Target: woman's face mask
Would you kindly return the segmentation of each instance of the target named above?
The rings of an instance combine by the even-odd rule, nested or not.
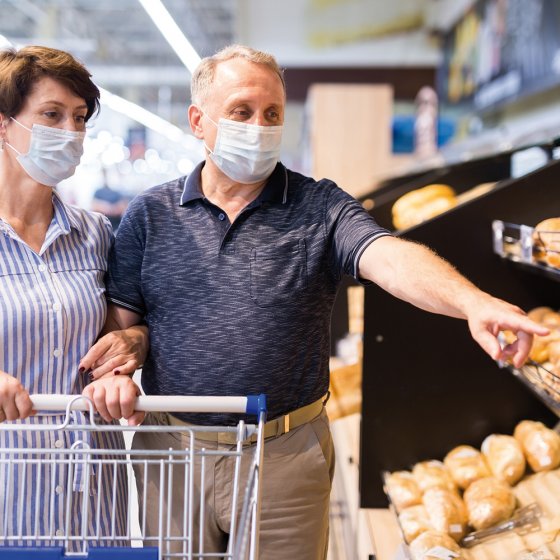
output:
[[[72,131],[35,124],[29,129],[12,117],[13,121],[30,132],[31,136],[29,151],[25,154],[21,153],[7,142],[4,143],[19,155],[16,159],[31,178],[41,184],[53,187],[63,180],[73,175],[83,153],[83,144],[85,132]]]
[[[205,114],[218,130],[213,151],[206,146],[214,163],[223,173],[236,182],[247,184],[259,182],[268,178],[274,169],[279,159],[283,126],[262,126],[244,123],[223,118],[216,123]]]

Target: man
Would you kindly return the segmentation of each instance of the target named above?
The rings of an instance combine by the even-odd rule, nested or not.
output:
[[[286,169],[278,160],[286,96],[282,72],[271,55],[234,45],[202,61],[192,80],[192,104],[187,112],[193,134],[205,143],[206,157],[189,176],[149,190],[133,200],[119,228],[107,284],[112,328],[124,329],[145,319],[150,333],[150,352],[142,371],[142,385],[147,394],[227,395],[265,393],[268,397],[270,419],[265,446],[260,542],[261,558],[317,559],[326,557],[328,537],[328,504],[334,464],[333,449],[323,403],[329,381],[329,318],[337,287],[344,274],[375,283],[400,298],[426,310],[467,320],[473,337],[493,359],[511,359],[518,366],[526,359],[534,334],[547,334],[518,308],[480,291],[429,249],[394,237],[376,224],[359,203],[328,180],[315,181]],[[220,483],[221,466],[215,463],[206,478],[217,483],[206,487],[205,551],[222,551],[226,545],[228,493]],[[129,374],[133,354],[111,339],[102,339],[81,362],[95,378],[115,370]],[[160,424],[234,424],[238,419],[230,415],[159,415],[147,419]],[[138,448],[185,447],[187,439],[137,434],[133,445]],[[119,402],[108,407],[94,389],[91,395],[103,416],[119,416]],[[496,335],[503,329],[518,333],[516,342],[502,349]],[[148,488],[148,500],[157,498],[157,480]],[[182,495],[182,486],[177,482],[174,495]]]

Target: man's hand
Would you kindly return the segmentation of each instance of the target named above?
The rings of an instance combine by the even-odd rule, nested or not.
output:
[[[0,371],[0,422],[7,420],[11,421],[19,419],[23,419],[33,414],[33,406],[28,393],[18,380],[7,373]]]
[[[146,326],[136,325],[126,329],[113,331],[100,338],[90,349],[80,362],[80,372],[90,371],[90,379],[95,380],[107,375],[119,374],[130,375],[144,363],[149,347],[148,330]]]
[[[124,375],[105,377],[93,382],[86,386],[82,393],[92,401],[96,410],[105,421],[109,422],[115,419],[119,419],[123,418],[127,420],[129,425],[135,426],[140,424],[145,417],[145,413],[134,410],[136,399],[140,394],[140,390],[130,377]]]
[[[469,328],[473,337],[478,343],[494,360],[511,361],[516,368],[521,367],[525,362],[531,349],[534,335],[545,336],[549,334],[549,330],[528,318],[520,308],[497,298],[484,294],[475,305],[470,306],[467,316]],[[511,331],[516,337],[515,341],[506,345],[502,348],[498,336],[501,331]]]

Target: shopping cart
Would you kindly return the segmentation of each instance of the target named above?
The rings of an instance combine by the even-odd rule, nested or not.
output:
[[[96,423],[92,403],[83,396],[51,395],[32,395],[32,402],[44,419],[0,424],[0,558],[60,559],[70,557],[94,559],[184,559],[223,558],[231,560],[257,559],[266,399],[263,395],[244,397],[192,397],[142,396],[137,399],[136,410],[150,412],[232,413],[255,415],[258,423],[249,425],[242,420],[235,427],[148,425],[130,427],[126,425]],[[226,552],[214,553],[204,551],[204,498],[194,496],[195,477],[204,477],[204,462],[230,456],[233,467],[229,537]],[[147,450],[124,448],[112,449],[96,448],[91,442],[101,433],[119,432],[126,438],[139,431],[187,433],[188,445],[178,449]],[[144,490],[136,499],[134,482],[129,485],[133,468],[157,470],[159,483],[159,503],[150,502]],[[206,450],[201,433],[232,433],[230,445]],[[171,534],[171,510],[174,499],[182,504],[180,534]],[[152,515],[156,510],[160,516],[157,531],[146,527],[147,511]],[[174,482],[180,475],[184,489],[184,496],[174,496]],[[124,502],[125,516],[117,505]],[[195,509],[199,511],[200,519],[193,518]],[[27,446],[30,441],[42,445]],[[249,473],[241,480],[241,471]]]

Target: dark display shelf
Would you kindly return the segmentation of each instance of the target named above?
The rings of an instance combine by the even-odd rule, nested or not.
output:
[[[376,286],[369,286],[365,294],[363,388],[360,470],[361,507],[383,507],[387,505],[381,478],[381,472],[409,468],[419,460],[442,459],[455,445],[466,444],[479,447],[485,437],[492,433],[512,433],[516,424],[523,419],[538,420],[553,426],[558,418],[538,397],[506,370],[502,369],[481,350],[471,337],[465,322],[427,313],[397,299]],[[560,309],[560,290],[547,273],[528,274],[526,267],[500,257],[493,252],[492,223],[497,219],[512,223],[535,224],[546,218],[560,215],[560,162],[554,161],[536,171],[520,178],[503,180],[491,191],[422,224],[401,233],[404,237],[427,245],[453,264],[479,287],[526,310],[545,305]],[[468,182],[468,166],[462,181]]]

